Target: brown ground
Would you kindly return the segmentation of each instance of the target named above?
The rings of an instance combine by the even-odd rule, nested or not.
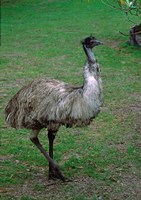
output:
[[[33,198],[34,199],[52,199],[50,200],[58,199],[63,200],[68,199],[82,199],[83,195],[86,196],[87,193],[87,199],[94,199],[94,196],[95,197],[100,200],[134,200],[140,200],[141,198],[141,181],[136,175],[126,174],[122,175],[121,181],[117,181],[117,180],[113,178],[113,184],[112,186],[108,185],[105,185],[103,181],[96,181],[95,179],[85,176],[78,177],[71,181],[72,182],[63,183],[60,181],[48,181],[44,172],[43,171],[33,176],[35,177],[27,181],[22,185],[18,187],[17,186],[9,188],[5,188],[1,190],[1,192],[10,195],[12,200],[12,196],[17,198],[18,199],[19,199],[23,196],[29,196]],[[118,190],[115,189],[118,188]]]

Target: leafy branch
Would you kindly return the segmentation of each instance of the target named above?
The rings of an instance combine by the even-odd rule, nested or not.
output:
[[[126,15],[128,15],[128,13],[134,15],[139,16],[141,13],[141,0],[101,0],[102,3],[107,5],[115,9],[121,10],[121,11],[125,12]]]

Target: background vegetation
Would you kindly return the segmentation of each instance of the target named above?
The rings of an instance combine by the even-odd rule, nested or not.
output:
[[[20,199],[25,200],[34,199],[89,200],[119,200],[124,199],[133,200],[137,200],[141,199],[141,94],[141,51],[139,48],[128,46],[125,42],[127,38],[119,34],[119,31],[126,32],[132,24],[126,18],[124,14],[117,10],[113,10],[98,0],[90,1],[56,0],[27,0],[3,0],[1,9],[2,13],[1,64],[0,68],[1,72],[1,97],[0,112],[1,116],[0,120],[1,130],[1,189],[1,199]],[[37,77],[48,76],[76,85],[83,85],[83,68],[85,60],[85,56],[79,41],[90,34],[92,34],[105,44],[96,48],[95,52],[101,66],[104,94],[104,106],[100,114],[89,127],[83,128],[75,128],[67,129],[63,126],[59,131],[55,141],[55,157],[65,175],[73,181],[64,184],[59,181],[53,182],[49,182],[47,178],[48,165],[45,159],[31,143],[28,138],[29,134],[27,130],[17,130],[6,127],[4,120],[4,108],[9,100],[21,87]],[[40,137],[43,144],[48,150],[48,144],[46,136],[46,130],[43,130]],[[139,22],[139,18],[134,19]]]

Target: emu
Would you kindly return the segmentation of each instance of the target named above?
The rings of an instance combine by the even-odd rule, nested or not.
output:
[[[84,82],[83,86],[79,87],[72,86],[63,82],[54,79],[46,78],[42,78],[35,80],[28,85],[22,88],[9,102],[5,109],[5,119],[7,123],[12,127],[17,129],[22,128],[31,129],[30,139],[33,143],[36,146],[49,162],[49,178],[54,179],[58,178],[64,181],[66,180],[61,171],[57,163],[53,158],[53,144],[56,134],[58,130],[61,125],[65,125],[66,127],[77,126],[84,126],[89,125],[93,118],[95,118],[98,114],[102,105],[102,82],[100,76],[100,69],[94,54],[93,49],[96,46],[102,44],[102,43],[92,36],[86,38],[81,41],[87,59],[84,68]],[[38,138],[38,134],[42,128],[47,128],[48,132],[49,148],[49,153],[47,153],[41,144]]]

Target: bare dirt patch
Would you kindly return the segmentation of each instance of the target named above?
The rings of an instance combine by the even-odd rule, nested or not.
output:
[[[22,185],[18,186],[14,186],[10,188],[6,188],[0,191],[5,194],[15,198],[19,199],[24,196],[29,196],[34,199],[48,199],[53,200],[58,199],[62,200],[69,199],[80,199],[87,194],[87,198],[88,200],[96,198],[96,199],[103,200],[119,200],[123,199],[130,200],[140,200],[141,198],[141,181],[136,175],[132,175],[132,176],[128,174],[122,176],[122,179],[117,181],[113,181],[113,184],[106,183],[106,182],[101,180],[97,180],[87,176],[81,176],[76,178],[70,182],[63,183],[59,180],[55,181],[49,181],[44,173],[37,173],[33,178],[27,181]]]
[[[139,200],[141,199],[141,180],[135,173],[134,171],[132,175],[130,174],[123,174],[122,177],[121,184],[122,194],[123,192],[122,196],[123,198],[121,199],[132,199],[130,200],[134,199]]]
[[[107,46],[112,48],[115,49],[119,50],[120,48],[119,49],[120,41],[116,40],[106,40],[105,42],[104,40],[104,44],[108,45]]]

